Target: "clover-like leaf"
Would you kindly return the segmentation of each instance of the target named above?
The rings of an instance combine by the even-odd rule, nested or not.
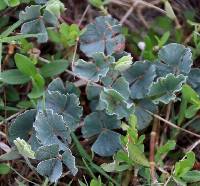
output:
[[[26,111],[18,116],[11,124],[9,128],[9,135],[8,133],[9,138],[9,142],[12,143],[14,142],[12,141],[19,137],[20,138],[26,140],[30,139],[29,138],[29,134],[31,131],[33,127],[33,123],[35,119],[36,114],[36,110],[33,109],[31,110]]]
[[[162,78],[158,78],[157,82],[153,83],[150,89],[149,96],[153,98],[153,102],[157,104],[157,103],[161,102],[165,104],[167,104],[171,101],[175,100],[176,96],[175,93],[179,92],[182,88],[182,84],[185,83],[186,79],[186,77],[181,74],[181,75],[176,76],[172,74],[168,74],[167,76]]]
[[[121,149],[120,138],[121,135],[118,133],[114,132],[110,130],[105,130],[100,134],[94,144],[93,144],[91,149],[96,153],[101,156],[112,156],[117,150]]]
[[[112,88],[118,92],[119,92],[127,101],[130,95],[129,83],[128,83],[124,77],[118,77],[120,78],[116,79],[112,85]]]
[[[56,26],[58,23],[56,16],[54,15],[50,12],[46,10],[45,9],[44,14],[42,17],[41,12],[41,6],[39,5],[31,5],[30,7],[26,7],[25,10],[26,11],[21,11],[19,15],[19,19],[23,22],[23,24],[21,28],[21,33],[24,34],[37,34],[37,38],[39,43],[42,43],[47,42],[48,38],[47,29],[46,31],[45,23],[51,24],[52,26]]]
[[[151,62],[145,61],[136,61],[131,67],[125,71],[123,73],[124,76],[129,83],[130,86],[131,96],[132,99],[141,99],[145,97],[148,94],[150,86],[154,79],[156,75],[155,71],[155,67]]]
[[[56,159],[48,159],[50,160],[45,160],[39,163],[36,170],[37,170],[38,173],[43,176],[48,176],[48,177],[51,183],[52,182],[57,182],[60,177],[61,177],[62,173],[62,164],[60,160]]]
[[[77,173],[78,171],[78,170],[75,164],[75,158],[72,154],[70,150],[71,149],[67,149],[62,155],[62,160],[63,162],[68,168],[74,177]]]
[[[188,76],[187,82],[200,96],[200,77],[199,79],[200,75],[200,69],[196,68],[195,68],[191,69],[191,70]]]
[[[36,132],[33,127],[32,132],[32,133],[30,137],[28,143],[29,141],[29,145],[30,144],[33,151],[37,151],[38,148],[42,146],[42,145],[39,140],[36,136]]]
[[[56,113],[63,116],[63,119],[65,123],[66,123],[70,130],[74,131],[77,127],[79,123],[81,115],[82,115],[82,107],[78,105],[80,104],[78,97],[74,94],[67,94],[67,93],[64,95],[57,91],[47,91],[46,96],[45,103],[46,109],[51,109]]]
[[[192,60],[192,54],[190,48],[186,48],[186,47],[180,44],[175,43],[171,43],[171,44],[166,45],[159,50],[158,55],[159,60],[163,62],[164,63],[158,63],[157,67],[157,71],[159,76],[164,76],[168,74],[168,73],[179,74],[187,74],[190,72],[193,61]]]
[[[40,11],[41,6],[39,5],[33,5],[29,7],[27,7],[26,6],[25,11],[21,11],[19,15],[19,19],[24,22],[26,21],[30,21],[40,17],[41,14]]]
[[[64,87],[63,81],[59,78],[57,78],[53,80],[48,86],[47,90],[50,91],[57,91],[61,93],[62,94],[76,94],[78,97],[80,94],[80,90],[71,82],[66,82],[66,83]]]
[[[21,28],[21,33],[24,34],[37,34],[38,42],[41,43],[47,42],[48,38],[47,32],[44,24],[43,20],[38,19],[36,20],[30,21],[23,24]]]
[[[113,63],[114,62],[114,58],[110,56],[104,56],[104,54],[102,53],[96,53],[92,55],[94,62],[87,62],[81,59],[80,59],[75,63],[73,71],[74,71],[74,73],[81,77],[91,81],[98,82],[101,77],[105,77],[107,73],[109,70],[109,64]]]
[[[135,104],[135,115],[137,116],[137,120],[138,130],[142,130],[146,128],[149,125],[153,118],[150,114],[145,111],[147,110],[153,113],[155,113],[157,111],[157,107],[156,106],[151,100],[147,99],[142,99],[144,100],[138,100],[140,101]]]
[[[89,138],[90,137],[98,134],[104,129],[116,129],[120,127],[120,122],[115,116],[111,116],[107,115],[104,111],[100,111],[98,112],[94,112],[88,115],[84,120],[84,126],[82,127],[82,131],[83,135],[85,138]]]
[[[100,110],[106,109],[107,114],[112,115],[116,115],[118,119],[123,119],[121,118],[127,117],[132,113],[134,112],[134,107],[132,103],[130,103],[126,102],[126,99],[118,92],[113,89],[108,89],[104,88],[100,95],[99,105],[98,105],[97,109]]]
[[[58,156],[59,150],[59,145],[57,144],[50,144],[52,145],[43,146],[39,147],[36,152],[35,155],[36,159],[42,161],[40,160],[45,160],[55,158]]]
[[[84,124],[82,128],[82,132],[84,137],[87,138],[94,136],[99,134],[99,135],[96,141],[93,145],[92,148],[94,152],[102,156],[108,156],[112,155],[121,147],[120,144],[119,134],[110,130],[115,129],[116,129],[120,127],[120,122],[121,121],[117,120],[116,116],[110,116],[105,113],[105,111],[101,111],[97,112],[94,112],[85,117]]]
[[[69,143],[71,143],[70,130],[64,120],[62,116],[57,114],[58,113],[52,112],[54,111],[49,109],[44,112],[39,112],[36,117],[36,119],[33,125],[34,128],[36,132],[36,136],[42,144],[46,146],[46,145],[57,144],[59,145],[59,150],[63,150],[67,149],[68,142]]]
[[[125,38],[121,33],[122,29],[120,23],[115,19],[109,16],[102,16],[96,18],[94,23],[89,24],[86,28],[86,30],[80,37],[80,48],[86,55],[90,57],[97,52],[102,52],[106,54],[106,55],[110,55],[116,52],[120,52],[123,51],[125,43]]]

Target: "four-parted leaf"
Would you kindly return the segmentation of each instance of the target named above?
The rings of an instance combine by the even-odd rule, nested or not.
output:
[[[117,150],[121,148],[120,141],[120,134],[116,133],[117,132],[112,131],[112,129],[116,129],[120,127],[120,122],[115,116],[111,116],[107,115],[104,111],[99,111],[101,112],[94,112],[87,116],[84,121],[84,125],[82,129],[83,136],[86,138],[92,137],[93,136],[98,135],[98,137],[96,141],[92,146],[92,150],[96,153],[102,156],[110,156],[114,154]]]
[[[186,48],[186,47],[180,44],[175,43],[171,43],[161,48],[158,53],[158,57],[160,61],[158,64],[156,64],[158,76],[165,76],[169,73],[172,73],[177,75],[180,74],[187,74],[190,72],[192,63],[192,54],[190,48]]]
[[[110,56],[104,56],[104,54],[102,53],[96,53],[92,55],[94,62],[87,62],[81,59],[78,60],[75,64],[74,69],[74,73],[81,77],[90,81],[98,82],[101,77],[105,77],[107,73],[109,70],[109,65],[113,63],[114,62],[114,58]]]
[[[98,110],[102,110],[105,109],[107,113],[107,114],[112,115],[116,115],[118,119],[123,119],[121,118],[127,117],[132,113],[134,112],[134,107],[132,103],[130,103],[126,102],[126,99],[118,92],[113,89],[108,89],[104,88],[100,95],[100,100],[99,104],[97,108]]]
[[[154,79],[156,75],[155,71],[155,67],[151,62],[145,61],[139,61],[137,62],[136,62],[128,69],[123,73],[124,76],[129,83],[130,86],[131,96],[132,99],[141,99],[145,97],[148,94],[150,86]]]
[[[68,126],[72,131],[76,129],[79,123],[81,115],[82,115],[82,107],[79,106],[80,103],[78,97],[74,94],[61,94],[60,92],[56,91],[48,91],[46,94],[46,96],[45,105],[47,109],[52,109],[54,112],[59,114],[62,115],[64,122],[65,122],[69,125]]]
[[[36,119],[33,125],[34,128],[36,132],[36,136],[42,144],[46,146],[46,145],[57,144],[59,145],[59,150],[64,150],[68,148],[67,146],[70,142],[71,144],[70,130],[64,120],[62,116],[57,114],[52,111],[54,110],[47,110],[44,112],[39,112],[36,117]]]
[[[37,170],[38,173],[43,176],[48,176],[49,180],[52,182],[57,182],[60,177],[61,177],[63,168],[62,169],[62,164],[60,160],[53,158],[55,159],[51,159],[45,160],[39,163],[36,170]]]
[[[110,55],[114,53],[123,51],[125,43],[125,39],[123,35],[121,33],[121,26],[119,22],[115,19],[109,16],[102,16],[96,18],[94,23],[89,24],[86,28],[86,31],[81,35],[80,40],[80,48],[86,55],[91,57],[91,56],[97,52],[102,52],[106,54],[104,55]]]

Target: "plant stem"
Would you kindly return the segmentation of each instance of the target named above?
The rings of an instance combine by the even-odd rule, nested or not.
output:
[[[1,64],[2,58],[3,46],[1,42],[0,45],[0,73],[1,71]]]
[[[23,35],[19,34],[21,35],[12,36],[1,38],[0,39],[0,43],[11,43],[11,42],[25,38],[39,37],[37,36],[40,34],[25,34]]]
[[[20,177],[24,180],[30,183],[31,183],[36,186],[40,186],[40,185],[36,183],[29,180],[23,176],[16,170],[12,167],[9,168],[11,169]]]
[[[0,37],[7,37],[9,35],[17,28],[23,23],[21,22],[23,21],[19,20],[17,22],[10,26],[2,33],[1,33]]]
[[[155,171],[155,149],[157,134],[157,130],[159,122],[160,121],[156,118],[154,118],[154,121],[151,134],[150,135],[150,153],[149,157],[150,165],[150,173],[152,181],[152,184],[154,184],[158,182],[156,178]]]

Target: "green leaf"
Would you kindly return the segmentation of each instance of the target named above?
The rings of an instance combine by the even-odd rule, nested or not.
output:
[[[185,117],[189,119],[195,116],[199,110],[200,109],[200,105],[192,105],[188,107],[185,111]]]
[[[103,0],[89,0],[89,3],[93,6],[97,8],[99,8],[103,6]]]
[[[175,170],[174,174],[175,176],[181,178],[179,177],[183,177],[186,173],[192,169],[195,162],[195,154],[191,151],[192,152],[188,152],[183,160],[181,160],[175,164]]]
[[[189,85],[185,84],[186,85],[183,85],[182,89],[181,93],[182,92],[183,99],[187,100],[188,103],[195,104],[200,104],[200,101],[199,96]]]
[[[62,160],[63,162],[68,168],[74,177],[77,173],[78,171],[78,169],[76,168],[75,161],[75,157],[74,157],[69,149],[67,149],[62,155]]]
[[[15,58],[15,62],[18,69],[24,74],[28,76],[35,76],[37,72],[37,70],[32,61],[33,60],[29,60],[31,59],[21,54],[17,53],[14,58]]]
[[[29,98],[33,99],[41,97],[43,95],[45,82],[44,78],[38,73],[32,78],[32,90],[28,95]]]
[[[131,96],[132,99],[140,99],[145,97],[149,91],[150,86],[154,79],[156,75],[155,71],[155,67],[151,62],[145,61],[136,61],[131,67],[125,71],[123,73],[124,76],[129,83],[130,86]]]
[[[102,181],[101,183],[101,178],[99,176],[98,180],[94,179],[91,180],[90,185],[91,186],[103,186]]]
[[[176,142],[173,140],[168,140],[167,143],[166,142],[163,146],[159,147],[156,153],[155,157],[156,161],[158,161],[163,158],[161,156],[168,153],[170,151],[174,149],[176,145]]]
[[[22,73],[17,69],[10,69],[12,70],[7,70],[0,73],[0,81],[1,81],[8,84],[14,85],[28,83],[26,82],[30,81],[30,77]]]
[[[50,144],[52,145],[43,146],[39,147],[36,152],[35,155],[35,157],[36,159],[42,161],[40,160],[45,160],[55,158],[58,156],[59,150],[59,145],[57,144]]]
[[[56,60],[52,62],[44,65],[40,68],[40,74],[45,78],[54,76],[59,74],[65,71],[67,68],[69,64],[67,60]]]
[[[51,183],[52,182],[57,182],[60,177],[61,177],[62,173],[62,164],[60,160],[56,159],[48,159],[50,160],[46,160],[39,163],[36,170],[37,170],[38,173],[43,176],[48,176],[48,177]]]
[[[10,172],[10,168],[9,164],[4,163],[0,163],[0,175],[5,175],[9,173]]]
[[[51,110],[47,110],[44,112],[39,112],[36,117],[36,119],[33,125],[34,128],[36,132],[36,136],[42,144],[46,146],[46,145],[57,144],[59,145],[59,150],[64,150],[68,148],[67,146],[70,142],[71,143],[70,131],[64,120],[62,116],[55,113]]]
[[[8,6],[13,7],[14,7],[20,4],[20,0],[7,0],[8,4]]]
[[[104,89],[100,94],[100,99],[99,104],[97,108],[99,110],[101,110],[106,109],[106,113],[110,115],[116,115],[118,119],[123,119],[121,118],[127,117],[132,113],[134,112],[134,107],[132,103],[130,103],[126,102],[126,99],[118,92],[113,89],[108,89],[104,88]]]
[[[13,141],[18,137],[27,141],[29,138],[29,134],[32,129],[36,114],[36,110],[28,110],[18,116],[17,117],[11,124],[8,131],[9,142],[12,144],[13,144]]]
[[[102,156],[110,156],[114,154],[119,148],[121,148],[119,137],[119,134],[110,130],[115,129],[116,129],[120,127],[120,121],[114,116],[110,116],[106,114],[106,113],[102,111],[103,112],[94,112],[88,115],[84,120],[84,125],[82,128],[82,132],[84,137],[87,138],[100,134],[96,141],[93,145],[92,148],[94,152]]]
[[[191,170],[193,171],[188,171],[184,176],[183,174],[182,178],[185,182],[190,183],[199,182],[200,180],[200,171],[196,170]]]
[[[161,47],[167,42],[170,36],[170,32],[168,31],[164,33],[162,37],[158,40],[158,46]]]
[[[171,101],[176,99],[176,95],[175,93],[179,92],[182,88],[182,84],[185,83],[186,79],[186,77],[181,74],[182,75],[175,76],[172,74],[168,74],[167,76],[162,78],[158,78],[158,80],[152,84],[151,88],[150,89],[149,96],[153,98],[153,102],[157,104],[157,103],[161,102],[165,104],[167,104]]]
[[[127,55],[122,57],[115,63],[115,70],[121,71],[121,72],[128,69],[131,65],[132,63],[132,56],[131,55]]]
[[[21,155],[28,158],[35,159],[35,152],[31,149],[31,145],[28,144],[25,140],[21,139],[19,137],[17,138],[13,141],[15,145],[17,148],[17,149]]]
[[[129,157],[135,164],[140,165],[147,167],[149,167],[149,162],[146,158],[143,151],[139,148],[137,144],[129,143],[127,145],[128,151],[128,155]]]
[[[0,1],[0,11],[5,9],[7,6],[7,5],[4,1]]]
[[[102,53],[97,53],[92,55],[94,62],[87,62],[81,59],[80,59],[76,62],[73,70],[75,74],[76,74],[81,77],[91,81],[98,82],[101,77],[105,77],[107,73],[109,70],[109,64],[113,63],[114,62],[114,58],[110,56],[104,56],[104,54]]]
[[[176,16],[171,5],[168,1],[169,0],[165,0],[164,3],[166,14],[170,19],[174,20],[176,17]]]
[[[90,57],[97,52],[105,52],[105,55],[110,55],[114,53],[123,51],[125,43],[125,39],[123,35],[120,33],[122,32],[120,23],[115,19],[109,16],[102,16],[96,18],[94,23],[89,24],[86,28],[85,32],[80,36],[80,48],[86,55]]]
[[[82,107],[78,105],[81,105],[77,96],[73,94],[68,94],[66,93],[65,95],[60,93],[57,91],[48,91],[46,95],[45,103],[46,109],[52,109],[54,112],[59,114],[62,115],[64,122],[66,122],[70,130],[74,131],[78,126],[82,112]]]
[[[78,25],[74,24],[68,25],[66,23],[62,23],[60,26],[59,33],[60,31],[60,39],[64,46],[66,47],[75,45],[75,44],[77,41],[77,39],[81,33],[80,29],[79,29]]]

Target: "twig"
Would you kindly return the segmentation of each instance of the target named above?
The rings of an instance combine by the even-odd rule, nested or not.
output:
[[[200,143],[200,139],[198,140],[188,148],[187,147],[186,152],[190,152],[191,151],[195,148],[196,148],[196,145],[197,147]]]
[[[149,26],[147,22],[142,14],[142,10],[143,8],[138,7],[137,10],[137,14],[139,18],[142,22],[144,26],[148,29],[149,29]]]
[[[30,183],[31,183],[36,186],[40,186],[40,185],[36,183],[29,180],[23,176],[16,170],[12,167],[9,168],[11,169],[20,177],[24,180]]]
[[[152,8],[164,14],[166,14],[166,11],[152,4],[142,0],[132,0],[132,2],[137,2],[138,4],[142,4],[150,8]]]
[[[134,9],[134,8],[136,5],[136,3],[133,3],[133,4],[128,10],[124,16],[122,18],[120,22],[120,24],[123,24],[130,15]]]
[[[74,63],[77,51],[79,38],[77,38],[75,46],[73,55],[72,60],[72,65],[71,63],[72,67],[72,71],[74,67]],[[78,26],[80,27],[81,24],[88,11],[90,7],[90,5],[88,5],[85,10],[80,20],[79,21]]]
[[[4,123],[9,121],[13,119],[22,113],[24,110],[23,110],[21,111],[20,111],[16,113],[5,119],[3,120],[5,121],[1,121],[0,124],[0,125],[4,124]]]
[[[171,122],[167,120],[166,120],[158,115],[157,114],[153,114],[153,113],[147,110],[145,111],[150,114],[156,118],[160,119],[159,120],[164,122],[170,126],[177,129],[189,134],[197,137],[200,138],[200,135],[199,135],[195,133],[180,127]]]
[[[78,26],[80,27],[81,24],[88,11],[90,7],[90,5],[87,5],[87,6],[83,14],[82,15],[80,20],[79,21]]]
[[[172,103],[169,103],[167,106],[166,115],[165,120],[167,120],[168,122],[170,115],[171,111]],[[167,127],[165,124],[164,128],[163,133],[160,140],[160,145],[158,146],[162,146],[164,142],[166,131],[167,133]]]

